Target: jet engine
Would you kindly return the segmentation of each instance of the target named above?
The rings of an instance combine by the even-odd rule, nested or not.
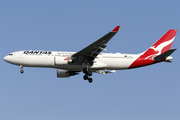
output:
[[[67,70],[57,69],[57,77],[59,78],[63,78],[73,76],[78,74],[78,72],[72,71]]]

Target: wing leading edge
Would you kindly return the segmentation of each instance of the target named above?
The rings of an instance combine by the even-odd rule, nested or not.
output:
[[[91,63],[101,51],[105,50],[107,42],[117,33],[120,27],[121,26],[118,26],[116,27],[110,32],[105,35],[96,41],[85,48],[74,54],[73,53],[71,60],[72,58],[73,63],[80,64],[78,63],[86,62]]]

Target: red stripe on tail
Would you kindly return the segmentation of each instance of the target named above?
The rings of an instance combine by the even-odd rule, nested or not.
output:
[[[173,42],[176,34],[177,32],[177,30],[171,29],[167,32],[156,42],[146,51],[138,58],[131,64],[129,68],[141,67],[142,66],[149,65],[155,63],[156,63],[153,59],[153,57],[161,54],[165,52],[170,49]]]

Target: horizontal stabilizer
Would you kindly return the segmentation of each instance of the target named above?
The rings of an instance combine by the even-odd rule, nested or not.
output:
[[[154,61],[159,61],[165,59],[175,51],[177,49],[171,49],[167,51],[155,57],[154,56]]]
[[[167,60],[163,62],[172,63],[172,61],[168,60]]]

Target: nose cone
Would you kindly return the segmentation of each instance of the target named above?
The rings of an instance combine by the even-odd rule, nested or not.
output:
[[[3,60],[11,64],[15,64],[15,66],[18,62],[16,58],[17,57],[15,57],[11,54],[8,55],[3,58]]]
[[[9,63],[12,63],[13,62],[12,57],[13,56],[6,56],[2,59],[5,61]]]
[[[7,62],[8,62],[8,56],[6,56],[2,59]]]

